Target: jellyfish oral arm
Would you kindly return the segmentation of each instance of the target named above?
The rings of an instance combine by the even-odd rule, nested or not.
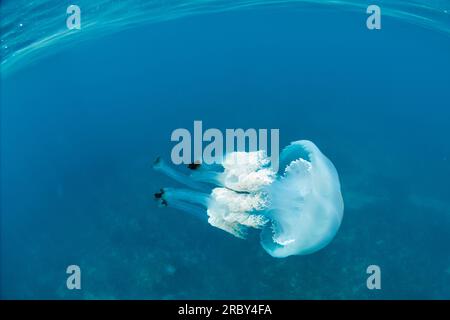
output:
[[[153,168],[155,168],[153,169],[162,173],[176,181],[188,187],[198,190],[207,190],[207,187],[199,182],[194,180],[190,177],[174,169],[165,163],[165,161],[159,157],[154,161]]]

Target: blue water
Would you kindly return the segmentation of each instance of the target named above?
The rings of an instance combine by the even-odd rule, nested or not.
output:
[[[13,63],[2,70],[1,95],[1,298],[168,299],[262,298],[281,299],[450,299],[450,58],[450,38],[445,28],[428,28],[391,15],[383,16],[381,31],[369,31],[365,26],[366,12],[336,8],[288,5],[192,15],[151,24],[143,23],[72,43],[39,48],[39,57],[15,70]],[[299,139],[313,140],[334,163],[340,175],[345,206],[343,225],[330,245],[315,254],[275,260],[262,250],[256,235],[245,242],[171,208],[158,208],[152,197],[159,188],[173,183],[152,171],[151,162],[159,155],[170,158],[170,133],[177,128],[192,128],[193,120],[202,120],[206,128],[280,128],[280,146]],[[66,266],[77,263],[82,269],[82,291],[66,289]],[[373,291],[366,289],[366,266],[378,264],[382,271],[382,289]]]

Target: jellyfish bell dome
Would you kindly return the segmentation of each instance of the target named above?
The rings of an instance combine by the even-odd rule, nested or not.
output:
[[[261,246],[273,257],[286,257],[292,255],[303,255],[312,253],[324,247],[333,239],[339,228],[342,220],[344,206],[340,188],[340,184],[337,172],[333,164],[311,141],[302,140],[293,142],[282,151],[280,157],[280,167],[277,178],[268,189],[268,196],[271,202],[266,214],[270,220],[261,233]]]
[[[280,258],[292,255],[303,255],[312,253],[324,247],[333,239],[341,224],[344,208],[338,175],[334,166],[311,141],[302,140],[293,142],[281,152],[279,170],[275,171],[264,150],[249,152],[233,152],[225,155],[223,162],[218,166],[199,165],[189,166],[191,174],[184,174],[167,165],[159,157],[155,163],[154,168],[189,188],[164,188],[155,195],[155,199],[163,206],[171,207],[191,214],[237,237],[245,239],[250,229],[261,229],[261,244],[265,251],[272,256]]]

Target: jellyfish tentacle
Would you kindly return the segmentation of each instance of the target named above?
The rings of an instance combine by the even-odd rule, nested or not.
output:
[[[209,184],[216,186],[223,186],[224,184],[223,172],[224,170],[223,166],[218,164],[208,164],[195,162],[188,165],[188,168],[193,172],[189,176],[195,181],[197,182]]]
[[[194,189],[207,192],[210,188],[198,182],[192,180],[189,176],[182,173],[174,169],[165,163],[165,162],[160,156],[153,162],[153,167],[155,170],[160,172],[171,178],[176,181],[189,187]]]
[[[194,171],[190,176],[194,181],[202,183],[206,183],[211,184],[217,186],[223,186],[224,184],[223,177],[223,173],[214,171],[210,171],[203,170],[199,171]]]
[[[206,171],[223,172],[223,167],[221,163],[213,163],[209,164],[204,162],[200,163],[201,162],[195,162],[187,165],[188,169],[192,170],[193,171]]]
[[[169,202],[168,201],[167,206],[189,214],[190,215],[205,222],[209,221],[208,220],[208,217],[206,213],[206,210],[198,206],[188,203],[184,201],[177,200],[173,200]]]
[[[206,210],[209,199],[209,195],[199,192],[194,191],[187,189],[163,188],[158,192],[154,194],[155,199],[159,202],[161,206],[174,208],[181,211],[185,212],[200,219],[200,220],[207,221],[208,219]]]
[[[169,205],[174,201],[182,201],[187,202],[204,207],[205,209],[208,207],[210,200],[209,194],[188,189],[178,188],[164,188],[161,198],[167,201]]]

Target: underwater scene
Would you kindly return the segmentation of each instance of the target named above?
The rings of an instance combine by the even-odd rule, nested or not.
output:
[[[0,173],[0,299],[314,299],[446,299],[450,299],[450,0],[363,1],[297,0],[1,0]]]

